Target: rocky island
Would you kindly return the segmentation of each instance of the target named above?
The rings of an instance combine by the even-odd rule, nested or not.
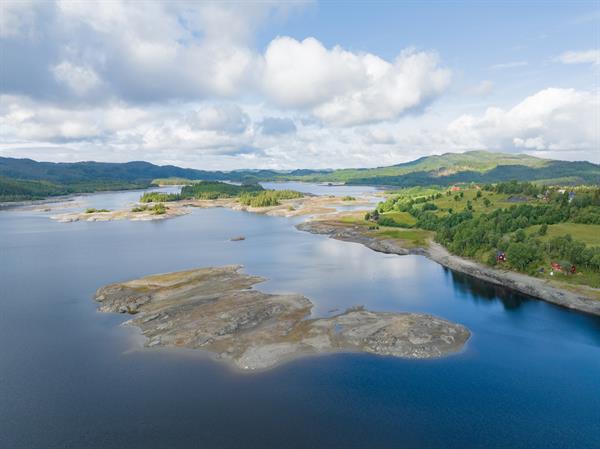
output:
[[[264,293],[252,287],[265,279],[243,273],[240,266],[224,266],[148,276],[140,279],[105,286],[96,292],[95,299],[101,303],[100,311],[126,313],[134,315],[127,323],[139,328],[145,337],[147,347],[161,346],[193,348],[208,351],[244,370],[266,369],[285,361],[305,355],[338,352],[360,352],[408,358],[429,358],[442,356],[459,351],[471,335],[465,327],[427,314],[373,312],[357,307],[335,316],[322,318],[309,318],[312,305],[310,300],[300,295],[281,295]]]

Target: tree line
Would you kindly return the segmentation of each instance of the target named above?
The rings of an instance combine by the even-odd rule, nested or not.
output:
[[[547,240],[542,238],[547,231],[548,225],[566,222],[600,225],[600,188],[581,188],[575,196],[561,189],[534,185],[530,183],[518,183],[513,181],[492,186],[484,186],[484,189],[500,193],[521,194],[532,196],[543,195],[543,202],[538,204],[521,204],[495,210],[485,213],[476,214],[467,206],[461,211],[455,212],[451,210],[445,215],[436,214],[437,207],[426,207],[438,194],[427,196],[425,202],[421,199],[404,201],[400,203],[389,200],[379,205],[377,213],[371,213],[369,219],[375,214],[380,225],[383,218],[379,213],[394,209],[409,213],[416,218],[416,227],[436,232],[436,240],[444,245],[453,253],[464,256],[473,257],[487,253],[487,262],[494,265],[497,261],[496,255],[498,251],[504,252],[509,266],[520,271],[532,273],[548,258],[562,260],[566,263],[585,266],[594,271],[600,271],[600,247],[590,247],[568,235]],[[526,233],[524,229],[536,225],[541,225],[536,233]],[[424,202],[423,206],[415,206]]]

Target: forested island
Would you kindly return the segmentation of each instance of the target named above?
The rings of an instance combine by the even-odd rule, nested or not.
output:
[[[183,186],[180,193],[171,193],[151,192],[143,194],[140,199],[141,203],[158,202],[168,202],[193,199],[204,200],[212,200],[228,198],[237,198],[241,204],[254,207],[265,207],[279,205],[281,200],[300,198],[304,196],[302,193],[291,190],[267,190],[257,183],[242,184],[240,185],[216,181],[199,181]]]
[[[369,200],[355,198],[351,196],[337,197],[333,195],[321,196],[306,194],[292,190],[280,190],[264,189],[260,184],[234,184],[217,181],[198,181],[183,187],[180,193],[148,192],[141,195],[139,202],[129,209],[107,210],[87,209],[82,212],[71,212],[50,217],[61,222],[90,221],[108,221],[125,219],[135,221],[160,220],[188,214],[194,208],[226,207],[236,210],[242,210],[266,215],[290,217],[295,216],[334,213],[337,206],[345,206],[350,202],[358,206],[369,204]]]

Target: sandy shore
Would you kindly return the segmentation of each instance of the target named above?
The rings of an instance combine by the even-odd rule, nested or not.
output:
[[[95,297],[101,304],[100,311],[127,313],[134,316],[128,323],[140,329],[147,347],[176,347],[205,350],[243,370],[263,370],[302,356],[340,352],[357,352],[416,359],[439,357],[460,351],[471,334],[465,327],[428,314],[371,312],[361,307],[352,308],[343,313],[327,318],[309,318],[313,303],[301,295],[283,295],[263,293],[252,287],[263,278],[242,273],[239,265],[196,269],[187,271],[154,275],[126,282],[109,285],[98,290]]]
[[[178,206],[167,208],[164,214],[156,214],[149,210],[137,212],[133,212],[130,208],[104,212],[97,211],[93,212],[76,212],[60,214],[51,216],[50,218],[61,223],[67,223],[80,221],[95,222],[100,222],[120,220],[143,221],[163,220],[189,214],[190,210],[184,207]]]
[[[600,316],[600,300],[594,297],[595,289],[585,289],[590,291],[590,296],[551,285],[544,280],[511,271],[495,269],[449,253],[444,247],[432,241],[427,248],[404,248],[398,241],[391,239],[382,239],[368,234],[363,226],[344,223],[337,220],[314,220],[299,224],[297,228],[311,233],[327,235],[334,239],[359,243],[379,252],[402,255],[413,254],[423,255],[440,264],[450,269],[512,290],[568,308]]]
[[[158,215],[148,211],[133,212],[132,208],[122,209],[106,212],[96,212],[88,213],[84,211],[54,215],[52,219],[61,222],[126,220],[139,221],[160,220],[189,214],[194,207],[203,208],[225,207],[234,210],[245,211],[272,216],[290,217],[312,215],[321,215],[335,213],[337,206],[360,206],[370,204],[367,199],[361,198],[351,201],[345,200],[341,197],[329,196],[319,196],[307,195],[301,198],[285,200],[281,200],[279,206],[257,207],[246,206],[240,203],[234,198],[210,200],[183,200],[163,203],[167,208],[166,213]],[[152,207],[152,202],[147,204]]]

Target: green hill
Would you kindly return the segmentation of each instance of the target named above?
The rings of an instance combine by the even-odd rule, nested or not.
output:
[[[141,161],[122,163],[110,163],[88,162],[64,163],[38,162],[30,159],[21,159],[0,157],[0,201],[14,201],[33,200],[60,195],[101,191],[146,188],[151,186],[155,178],[178,178],[196,180],[220,180],[245,181],[249,178],[274,178],[278,173],[271,171],[248,171],[232,172],[210,171],[183,168],[169,165],[161,166]]]
[[[79,182],[102,181],[125,181],[129,182],[150,181],[157,178],[169,178],[173,177],[208,180],[227,179],[229,174],[217,171],[207,171],[183,168],[169,165],[165,166],[160,166],[141,161],[122,163],[79,162],[69,163],[38,162],[28,159],[0,158],[0,176],[17,179],[30,180],[40,180],[63,184],[70,184]]]
[[[423,157],[411,162],[385,167],[367,169],[305,170],[282,171],[266,170],[209,171],[184,168],[170,165],[160,166],[146,162],[110,163],[89,162],[63,163],[37,162],[30,159],[0,158],[0,201],[11,201],[41,198],[63,194],[148,187],[156,179],[180,178],[190,180],[251,182],[281,180],[291,180],[325,182],[341,182],[352,184],[397,186],[403,187],[437,185],[443,186],[463,182],[491,183],[512,180],[524,180],[550,184],[600,184],[600,165],[584,162],[571,162],[543,159],[521,154],[508,154],[479,151],[463,152]]]
[[[303,176],[303,180],[342,182],[350,184],[363,184],[400,186],[447,185],[460,182],[492,183],[515,179],[517,180],[542,181],[546,183],[579,184],[600,184],[600,165],[584,162],[572,162],[549,160],[521,154],[509,154],[480,151],[472,151],[464,153],[452,153],[423,157],[411,162],[385,167],[369,169],[345,169],[317,175]]]

